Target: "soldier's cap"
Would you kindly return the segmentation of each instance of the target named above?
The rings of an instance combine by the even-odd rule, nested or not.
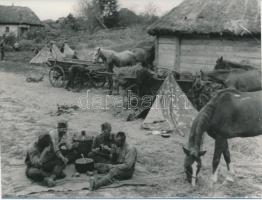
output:
[[[62,120],[58,121],[57,127],[60,128],[67,128],[68,126],[68,124],[66,120]]]

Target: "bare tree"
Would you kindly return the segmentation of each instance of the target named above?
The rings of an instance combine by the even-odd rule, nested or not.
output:
[[[143,14],[148,17],[154,17],[158,15],[159,13],[159,9],[160,11],[159,7],[152,2],[150,2],[145,6],[144,11],[144,13]]]
[[[79,0],[78,4],[79,10],[78,8],[79,15],[88,19],[88,26],[90,31],[93,32],[99,26],[103,28],[112,27],[118,24],[118,9],[117,0]]]
[[[87,19],[87,25],[88,29],[91,33],[95,31],[95,30],[99,25],[98,19],[100,15],[100,10],[96,0],[78,0],[78,12],[79,16],[83,17]]]

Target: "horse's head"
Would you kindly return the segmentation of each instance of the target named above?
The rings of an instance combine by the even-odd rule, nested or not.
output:
[[[224,69],[228,69],[228,67],[226,63],[223,58],[223,56],[219,58],[218,58],[216,62],[216,64],[214,68],[214,70]]]
[[[200,173],[201,165],[201,156],[202,156],[207,152],[205,151],[197,151],[189,150],[184,147],[183,146],[183,150],[186,155],[184,162],[184,167],[188,182],[192,184],[194,187],[196,184],[197,178],[199,171]]]

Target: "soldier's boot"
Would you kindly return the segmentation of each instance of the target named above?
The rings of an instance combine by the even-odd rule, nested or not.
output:
[[[43,182],[44,182],[45,185],[49,187],[54,187],[56,184],[54,180],[55,176],[53,175],[49,176],[51,177],[45,177]]]

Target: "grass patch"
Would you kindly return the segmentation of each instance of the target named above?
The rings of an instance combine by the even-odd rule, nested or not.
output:
[[[43,66],[37,66],[24,63],[20,62],[7,61],[1,62],[0,60],[0,71],[15,73],[25,74],[30,73],[43,73],[48,71],[49,69],[47,67]]]
[[[33,52],[34,51],[11,51],[10,53],[10,51],[5,53],[5,60],[8,61],[18,62],[29,63],[31,59],[35,56]]]

